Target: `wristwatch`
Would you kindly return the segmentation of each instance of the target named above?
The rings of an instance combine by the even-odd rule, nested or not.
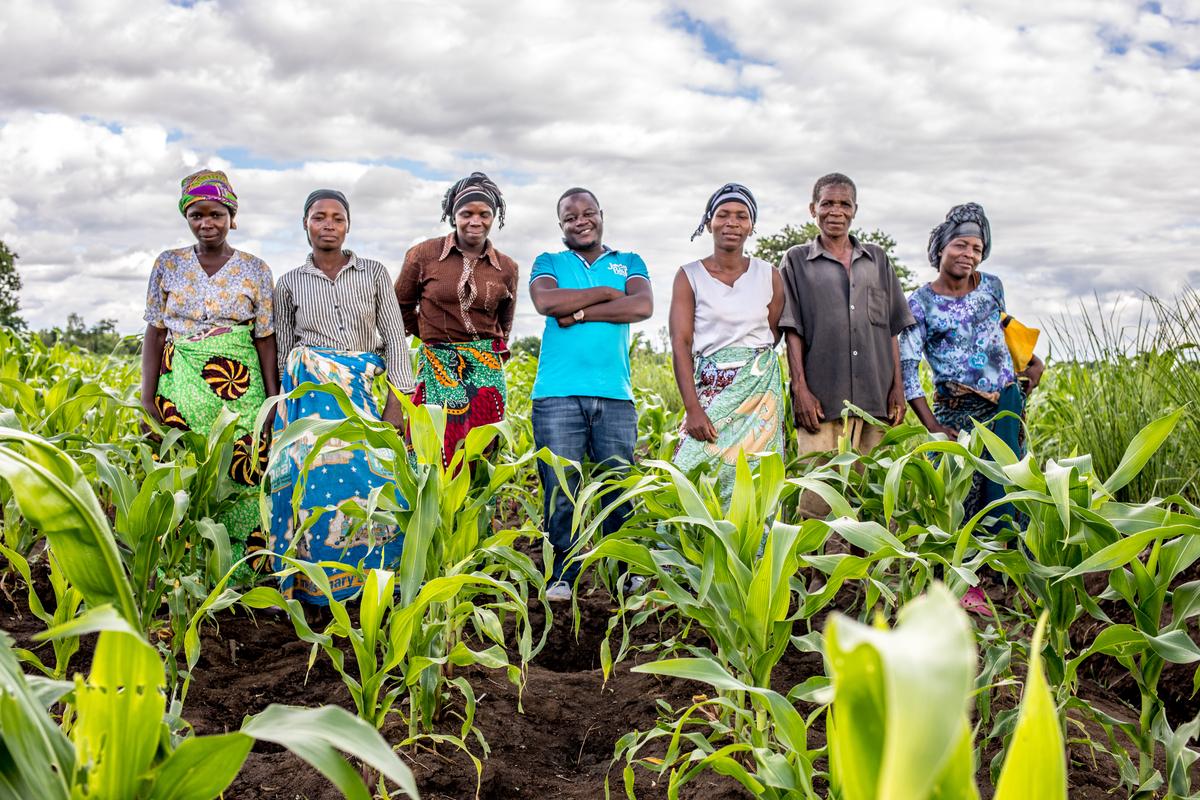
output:
[[[585,313],[584,309],[580,309],[573,313],[572,317],[577,321],[584,321]]]

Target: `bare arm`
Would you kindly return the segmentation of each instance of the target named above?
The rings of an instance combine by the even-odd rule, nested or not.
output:
[[[902,421],[905,411],[904,395],[905,396],[901,367],[899,336],[892,336],[893,378],[887,397],[888,420],[893,425],[897,425]]]
[[[953,440],[957,438],[958,430],[941,424],[936,418],[930,408],[925,396],[921,395],[907,401],[922,424],[932,433],[943,433]]]
[[[700,403],[695,385],[693,348],[695,320],[695,300],[694,293],[684,271],[679,269],[674,279],[669,318],[669,327],[672,350],[672,361],[675,380],[682,399],[685,411],[684,427],[687,433],[695,439],[709,442],[717,440],[717,432]]]
[[[816,433],[825,417],[824,411],[818,399],[812,394],[807,385],[804,364],[804,340],[795,330],[788,328],[785,335],[793,400],[793,412],[796,423],[810,433]]]
[[[785,289],[782,277],[778,270],[772,270],[772,298],[768,305],[768,321],[776,346],[782,337],[782,333],[778,325],[783,311],[785,300]]]
[[[154,420],[161,423],[161,419],[154,404],[154,398],[157,392],[160,371],[167,334],[166,328],[161,328],[148,323],[143,343],[141,370],[141,404],[146,413]]]
[[[265,390],[268,397],[279,394],[279,377],[276,338],[273,333],[253,340],[257,352]]]
[[[529,287],[530,296],[535,308],[539,314],[558,318],[569,317],[576,312],[608,301],[613,301],[626,295],[613,287],[594,287],[586,289],[561,289],[557,287],[557,281],[552,276],[544,275],[533,280]]]
[[[1024,377],[1028,379],[1028,383],[1024,387],[1027,394],[1037,387],[1045,370],[1045,363],[1035,354],[1032,355],[1029,363],[1024,371],[1018,374],[1019,377]]]

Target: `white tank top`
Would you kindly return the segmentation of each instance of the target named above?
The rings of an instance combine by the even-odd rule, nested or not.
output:
[[[764,260],[751,257],[748,270],[730,286],[715,278],[708,272],[700,261],[691,262],[681,268],[688,280],[695,298],[695,316],[693,336],[693,354],[706,357],[725,347],[735,346],[752,348],[773,347],[775,342],[768,322],[768,307],[773,295],[773,266]]]

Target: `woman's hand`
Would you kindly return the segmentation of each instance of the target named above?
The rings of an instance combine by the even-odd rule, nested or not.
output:
[[[143,400],[141,405],[145,415],[160,425],[164,424],[160,415],[152,400],[148,401]],[[145,420],[145,419],[138,420],[141,433],[156,442],[161,441],[161,438]]]
[[[1023,372],[1018,373],[1018,377],[1023,377],[1027,379],[1025,386],[1025,392],[1028,394],[1037,387],[1044,372],[1045,368],[1044,362],[1039,358],[1034,356]]]
[[[810,433],[817,433],[825,416],[819,400],[806,387],[797,387],[793,386],[793,408],[795,423]]]
[[[935,422],[931,425],[926,426],[930,433],[934,434],[939,433],[946,435],[951,441],[956,441],[960,432],[952,427],[944,425],[940,423]]]
[[[703,409],[697,408],[685,412],[684,428],[686,433],[694,439],[705,442],[715,442],[718,437],[717,430]]]

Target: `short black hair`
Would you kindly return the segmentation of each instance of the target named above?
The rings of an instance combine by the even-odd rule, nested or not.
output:
[[[571,196],[579,194],[585,194],[591,197],[596,206],[600,206],[598,199],[594,193],[586,188],[578,187],[573,187],[566,190],[559,198],[556,204],[556,216],[563,200]]]
[[[855,183],[847,176],[841,173],[835,172],[822,176],[814,183],[812,195],[812,203],[818,203],[821,190],[827,186],[840,185],[844,185],[850,188],[854,202],[857,203],[857,191]]]

